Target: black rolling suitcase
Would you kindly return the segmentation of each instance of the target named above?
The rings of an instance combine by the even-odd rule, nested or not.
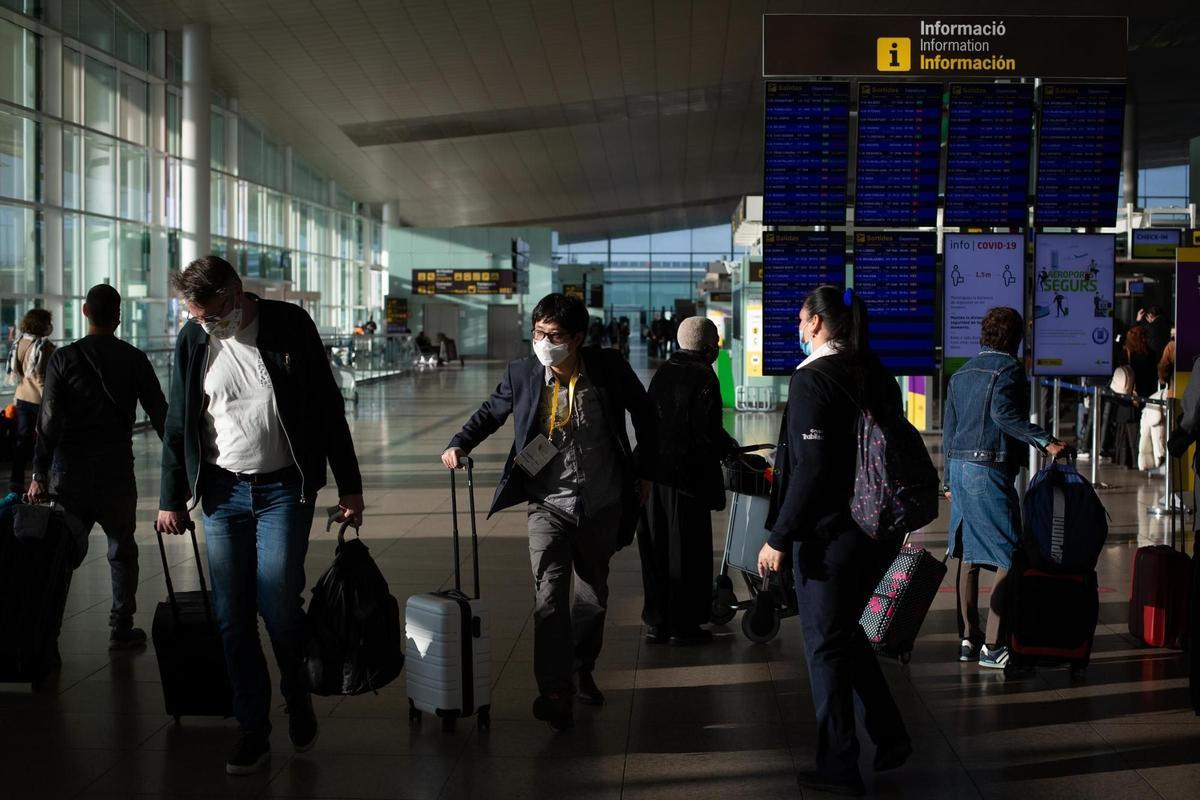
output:
[[[35,687],[61,664],[57,644],[73,570],[78,561],[78,545],[71,530],[64,524],[46,524],[35,537],[18,538],[14,531],[15,509],[6,509],[0,516],[0,682],[29,682]]]
[[[157,604],[152,627],[152,636],[158,662],[166,710],[178,722],[182,715],[229,717],[233,715],[233,692],[229,679],[221,640],[204,575],[194,525],[189,530],[201,587],[199,591],[175,592],[171,579],[162,534],[157,535],[169,600]]]

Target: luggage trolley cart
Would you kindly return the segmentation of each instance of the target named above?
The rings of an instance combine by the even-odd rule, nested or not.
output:
[[[713,624],[724,625],[732,621],[739,611],[743,611],[742,630],[746,637],[756,643],[769,642],[778,634],[781,619],[798,614],[789,559],[783,573],[762,578],[758,575],[757,556],[768,537],[765,525],[770,499],[772,467],[767,459],[754,453],[761,450],[774,450],[775,446],[759,444],[738,448],[722,465],[726,489],[734,493],[729,508],[729,520],[720,571],[714,582],[710,620]],[[749,599],[740,601],[734,591],[731,571],[740,572],[750,595]]]

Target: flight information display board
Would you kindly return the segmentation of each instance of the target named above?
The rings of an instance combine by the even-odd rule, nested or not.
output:
[[[765,232],[763,240],[764,260],[763,290],[764,324],[764,357],[763,372],[767,375],[790,375],[804,359],[798,335],[798,317],[801,306],[808,293],[822,284],[845,285],[846,246],[845,234],[840,232],[790,232]]]
[[[941,84],[895,83],[861,83],[859,90],[854,219],[856,226],[894,226],[911,227],[936,225],[940,158],[941,113],[943,88]]]
[[[936,234],[932,232],[857,232],[854,236],[854,290],[868,306],[870,346],[886,367],[898,375],[935,375],[936,319],[935,299],[936,285]]]
[[[481,271],[469,270],[438,269],[434,270],[414,270],[412,274],[413,293],[419,295],[513,295],[516,284],[516,273],[512,270],[485,270]]]
[[[766,82],[763,221],[767,224],[796,225],[844,225],[846,220],[846,193],[849,141],[849,84],[842,82],[770,82]]]
[[[944,224],[953,227],[1026,227],[1033,116],[1033,88],[1031,84],[953,84],[950,89]]]
[[[1125,97],[1125,86],[1118,84],[1050,84],[1043,87],[1042,96],[1035,206],[1035,225],[1039,227],[1109,227],[1115,225],[1120,181]]]

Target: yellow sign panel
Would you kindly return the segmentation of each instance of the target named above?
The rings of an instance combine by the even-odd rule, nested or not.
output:
[[[877,39],[877,69],[882,72],[907,72],[911,70],[911,39],[907,37],[882,37]]]

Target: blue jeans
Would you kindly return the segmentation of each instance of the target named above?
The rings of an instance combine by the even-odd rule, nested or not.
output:
[[[314,512],[313,497],[302,498],[299,473],[292,479],[255,486],[238,480],[232,474],[205,466],[201,501],[215,608],[234,694],[234,713],[243,732],[270,733],[269,713],[271,697],[270,677],[258,634],[258,613],[264,618],[281,676],[281,694],[287,701],[304,697],[309,689],[302,668],[307,625],[302,603],[305,586],[304,564]]]

